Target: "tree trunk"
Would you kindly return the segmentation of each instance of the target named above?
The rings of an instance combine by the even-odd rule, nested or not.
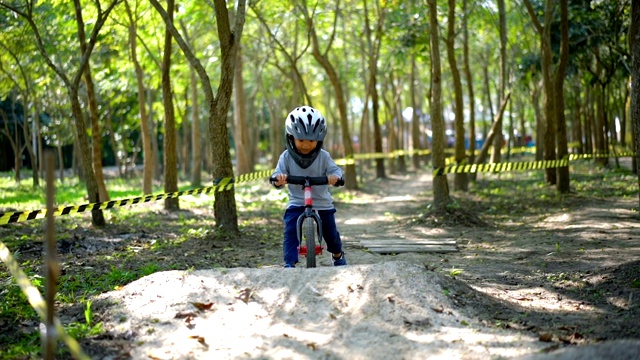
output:
[[[114,155],[116,166],[118,170],[118,174],[121,178],[123,176],[122,159],[119,154],[118,143],[117,143],[113,125],[112,120],[112,112],[110,108],[108,108],[107,113],[106,119],[106,123],[107,129],[109,133],[109,143],[111,146]]]
[[[567,133],[564,104],[564,78],[569,56],[569,31],[568,8],[568,0],[560,0],[561,14],[561,46],[559,63],[555,73],[555,95],[556,101],[555,105],[557,124],[557,139],[558,159],[568,158]],[[570,189],[570,180],[569,165],[558,168],[557,190],[561,193],[569,193]]]
[[[485,141],[475,162],[475,164],[480,164],[484,163],[488,154],[488,151],[493,142],[497,129],[503,118],[504,112],[509,101],[511,92],[508,92],[505,97],[501,106],[493,122],[493,124],[488,133]]]
[[[454,92],[455,132],[455,158],[456,164],[461,165],[466,163],[464,117],[462,85],[460,75],[457,64],[455,50],[455,14],[456,0],[449,0],[448,21],[448,33],[446,43],[448,59],[450,69],[454,88]],[[467,173],[455,173],[454,178],[454,190],[464,191],[468,191],[468,178]]]
[[[235,132],[234,136],[236,155],[236,174],[242,174],[249,173],[252,171],[249,159],[253,151],[253,144],[249,143],[246,107],[246,98],[242,73],[243,71],[242,46],[240,46],[237,51],[234,69],[235,73],[233,78],[234,82],[234,112]]]
[[[239,0],[236,11],[234,29],[230,27],[228,12],[225,0],[213,0],[216,14],[216,21],[221,52],[221,76],[218,88],[217,96],[214,97],[209,77],[205,69],[173,24],[167,13],[160,5],[157,0],[150,0],[152,4],[161,15],[165,23],[187,59],[197,72],[202,84],[209,113],[209,141],[211,145],[212,165],[212,171],[216,180],[233,177],[233,169],[229,150],[228,131],[226,124],[227,119],[226,115],[229,108],[233,84],[234,69],[237,49],[239,45],[245,20],[245,0]],[[215,193],[214,212],[217,226],[230,233],[238,233],[237,213],[235,199],[235,192],[232,185],[219,190]]]
[[[386,125],[387,123],[387,149],[386,153],[390,155],[394,153],[397,149],[396,133],[395,124],[395,120],[392,102],[388,98],[387,94],[390,92],[384,90],[383,95],[383,101],[385,105],[386,112],[387,118]],[[389,172],[393,174],[396,173],[396,162],[394,156],[390,156],[388,162],[389,160]],[[389,86],[390,79],[389,78],[383,88],[386,88]]]
[[[100,201],[109,201],[109,196],[105,184],[102,165],[102,155],[101,132],[99,124],[99,120],[98,109],[94,85],[91,72],[90,61],[88,58],[83,70],[87,93],[87,98],[89,105],[89,110],[92,133],[92,162],[98,188]],[[86,39],[84,28],[84,22],[82,16],[82,8],[79,0],[74,0],[76,20],[78,27],[78,34],[80,45],[81,53],[85,53],[87,48]]]
[[[197,78],[197,74],[193,66],[190,66],[191,98],[192,105],[191,116],[191,141],[192,153],[191,180],[192,186],[197,187],[201,186],[202,180],[202,155],[201,136],[198,94]]]
[[[416,81],[417,83],[416,74],[417,71],[416,66],[416,56],[412,52],[411,57],[410,86],[410,94],[412,110],[411,127],[411,134],[412,146],[414,153],[412,157],[413,166],[416,170],[420,169],[420,161],[421,157],[416,152],[422,148],[420,133],[419,114],[418,102],[416,96]]]
[[[322,66],[326,73],[334,90],[335,95],[340,118],[340,123],[342,134],[342,140],[346,158],[353,159],[354,153],[349,127],[347,106],[345,94],[336,71],[328,57],[329,46],[324,54],[321,53],[319,46],[318,38],[313,20],[310,16],[306,7],[306,3],[303,2],[302,7],[303,14],[306,20],[307,27],[312,44],[312,53],[317,62]],[[354,190],[358,188],[355,163],[349,162],[345,167],[345,183],[347,189]],[[340,12],[337,10],[335,16]]]
[[[86,51],[84,51],[80,60],[80,64],[74,75],[73,81],[69,79],[64,71],[55,65],[49,56],[34,20],[30,13],[25,13],[4,3],[3,6],[10,9],[17,14],[24,17],[33,31],[36,39],[36,44],[40,53],[47,64],[60,78],[64,83],[66,87],[70,98],[75,127],[74,126],[75,143],[78,147],[82,158],[82,169],[88,197],[90,202],[95,203],[99,202],[99,197],[97,181],[92,166],[89,146],[86,134],[86,128],[78,95],[78,89],[83,73],[95,45],[100,30],[107,19],[111,11],[118,2],[118,0],[114,0],[104,11],[99,11],[92,32]],[[105,226],[105,221],[102,210],[92,210],[92,222],[94,226]]]
[[[40,114],[39,105],[39,101],[35,100],[34,103],[34,120],[35,124],[34,135],[36,139],[35,159],[36,163],[33,163],[32,166],[34,173],[34,187],[39,186],[40,173],[43,168],[43,161],[39,161],[43,158],[43,149],[41,131]]]
[[[431,77],[432,81],[431,102],[431,116],[433,132],[433,164],[434,168],[440,168],[445,166],[445,132],[444,121],[442,113],[441,97],[442,89],[438,25],[436,0],[427,0],[429,14],[430,34],[431,60]],[[447,206],[451,203],[447,179],[446,175],[433,176],[434,211],[440,212],[445,211]]]
[[[59,180],[61,184],[64,184],[64,163],[63,158],[62,145],[58,142],[57,146],[57,150],[59,171]]]
[[[163,153],[164,159],[164,192],[167,193],[178,191],[177,171],[178,173],[177,158],[176,135],[176,125],[173,101],[170,72],[171,64],[172,38],[170,30],[166,29],[165,32],[163,56],[161,69],[162,73],[162,87],[164,114],[164,149]],[[179,198],[175,197],[173,198],[165,198],[164,203],[165,210],[179,210]],[[167,12],[170,22],[173,23],[174,4],[175,0],[167,0]]]
[[[499,32],[500,44],[499,48],[500,52],[500,79],[498,95],[498,99],[503,99],[506,90],[507,74],[507,57],[506,52],[507,42],[506,33],[507,35],[506,22],[506,14],[504,0],[498,0],[499,18]],[[501,152],[504,141],[503,130],[503,122],[498,123],[494,132],[495,136],[493,143],[493,150],[491,158],[491,163],[497,163],[501,162]]]
[[[556,138],[557,126],[556,97],[552,69],[553,63],[552,59],[551,36],[551,25],[553,18],[553,2],[550,0],[545,0],[544,22],[544,26],[539,23],[537,14],[531,4],[530,0],[523,0],[532,21],[540,37],[543,81],[543,85],[545,98],[544,103],[545,123],[544,144],[544,160],[550,161],[556,159]],[[556,168],[547,168],[545,171],[546,182],[551,185],[555,185],[557,180],[556,175]]]
[[[403,151],[398,157],[398,172],[402,174],[406,173],[407,171],[406,157],[404,153],[406,149],[405,144],[405,123],[402,112],[402,104],[401,100],[402,86],[396,86],[395,80],[393,72],[390,83],[394,97],[393,104],[393,108],[395,112],[394,118],[396,119],[397,125],[396,129],[397,149]]]
[[[574,116],[575,139],[573,140],[579,143],[577,150],[578,153],[583,154],[585,153],[585,143],[583,139],[586,133],[584,130],[584,126],[586,122],[582,120],[583,118],[582,113],[583,115],[581,100],[580,95],[580,91],[578,88],[575,93]]]
[[[368,14],[367,1],[364,1],[365,17],[365,33],[368,45],[369,61],[368,65],[369,73],[368,92],[371,97],[372,105],[372,112],[374,132],[374,152],[382,154],[383,150],[381,128],[379,116],[379,96],[377,88],[377,62],[382,41],[382,29],[386,12],[382,11],[378,14],[378,20],[375,32],[375,37],[372,42],[372,35],[368,20],[369,18]],[[384,158],[375,158],[376,168],[376,178],[386,178],[384,162]]]
[[[73,117],[75,121],[74,134],[75,142],[78,146],[80,158],[81,171],[83,175],[88,195],[89,202],[96,203],[100,201],[98,185],[92,165],[92,159],[88,141],[86,127],[78,94],[78,90],[77,86],[70,86],[68,90],[72,109]],[[103,212],[102,210],[92,210],[92,222],[94,226],[103,226],[106,224]]]
[[[631,9],[631,23],[629,33],[629,40],[632,66],[631,77],[632,77],[631,90],[631,103],[630,120],[634,123],[635,167],[634,171],[638,177],[638,184],[640,187],[640,0],[632,0]],[[639,205],[640,203],[640,192],[639,194]]]
[[[467,9],[467,0],[463,0],[463,16],[462,20],[463,34],[463,48],[464,70],[468,91],[468,105],[470,117],[469,118],[469,163],[474,163],[475,159],[476,141],[475,112],[475,100],[473,84],[473,79],[469,59],[469,40],[467,20],[468,16]],[[470,177],[474,180],[473,173]]]
[[[142,68],[137,57],[137,19],[134,20],[129,4],[128,0],[125,3],[125,7],[129,20],[129,41],[131,56],[136,75],[137,83],[138,102],[140,118],[142,143],[143,147],[143,182],[142,190],[144,195],[152,194],[152,185],[155,168],[155,162],[151,128],[149,118],[147,114],[146,96],[146,90],[144,84],[144,76]],[[134,159],[134,167],[135,165],[135,157]]]
[[[541,109],[540,102],[540,95],[539,86],[535,83],[530,90],[531,98],[535,116],[535,132],[536,130],[535,138],[536,146],[535,155],[535,159],[540,162],[543,158],[543,154],[544,146],[543,144],[545,121],[543,113]]]

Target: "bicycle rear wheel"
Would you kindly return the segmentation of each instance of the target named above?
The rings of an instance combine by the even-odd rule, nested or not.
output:
[[[316,268],[316,250],[317,226],[316,221],[312,218],[307,218],[303,221],[302,228],[303,241],[306,246],[307,250],[306,258],[307,268]]]

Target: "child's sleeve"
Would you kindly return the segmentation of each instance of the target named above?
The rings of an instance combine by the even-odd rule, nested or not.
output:
[[[343,176],[343,172],[341,168],[337,165],[330,155],[327,158],[327,171],[326,169],[327,176],[329,175],[333,175],[337,176],[340,178],[344,177]]]
[[[280,156],[275,170],[271,177],[273,177],[279,174],[288,174],[288,172],[286,166],[284,157],[285,153],[283,152]],[[280,186],[275,186],[277,185],[273,184],[275,188],[280,189],[284,187],[284,185]]]

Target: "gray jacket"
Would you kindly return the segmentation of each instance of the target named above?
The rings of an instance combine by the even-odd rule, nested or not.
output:
[[[280,155],[277,166],[273,175],[282,174],[298,176],[305,176],[314,177],[334,175],[342,178],[342,170],[336,164],[327,150],[322,149],[315,160],[306,170],[299,167],[291,157],[287,149]],[[317,185],[312,187],[312,196],[314,208],[318,210],[328,210],[334,208],[333,199],[329,191],[329,185]],[[304,206],[304,193],[302,185],[296,185],[288,184],[289,196],[287,207],[300,206]]]

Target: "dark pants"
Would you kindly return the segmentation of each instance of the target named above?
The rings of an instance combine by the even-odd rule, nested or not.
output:
[[[300,207],[291,207],[285,210],[283,218],[285,224],[283,248],[285,264],[295,264],[298,260],[298,250],[299,242],[297,236],[297,231],[296,227],[298,217],[303,213],[305,208],[302,206]],[[328,210],[317,210],[322,222],[322,229],[323,237],[327,245],[327,249],[330,253],[337,254],[342,253],[342,246],[340,236],[336,226],[334,215],[337,209],[332,209]]]

